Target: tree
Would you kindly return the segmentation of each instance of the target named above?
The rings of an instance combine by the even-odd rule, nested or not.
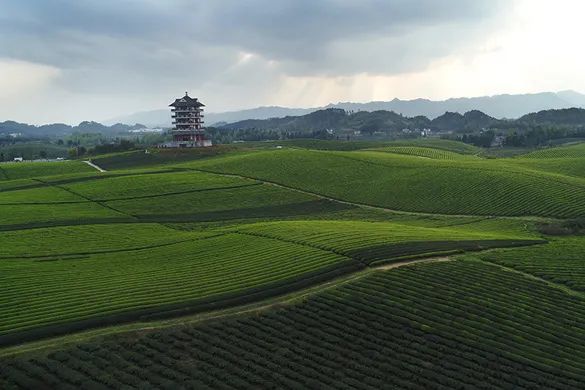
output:
[[[41,150],[39,154],[40,154],[41,159],[46,159],[47,157],[47,152],[45,150]]]

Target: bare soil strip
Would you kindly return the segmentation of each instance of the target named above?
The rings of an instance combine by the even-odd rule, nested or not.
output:
[[[92,167],[102,173],[107,172],[105,169],[103,169],[95,164],[88,160],[89,161],[82,161],[85,163],[91,167]]]

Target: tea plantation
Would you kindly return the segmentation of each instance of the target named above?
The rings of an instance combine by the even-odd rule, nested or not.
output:
[[[480,149],[456,142],[430,139],[387,143],[298,140],[186,151],[127,152],[96,157],[92,161],[109,171],[101,173],[80,161],[0,165],[0,389],[218,388],[511,388],[579,389],[585,382],[585,237],[578,228],[553,237],[542,225],[581,226],[585,213],[585,183],[582,144],[552,148],[510,158],[484,158]]]
[[[461,158],[452,160],[430,159],[391,153],[358,151],[352,152],[331,152],[300,150],[279,150],[226,157],[222,159],[188,164],[193,168],[209,172],[228,173],[272,182],[288,187],[307,191],[340,200],[404,211],[458,215],[531,216],[570,218],[585,215],[585,179],[562,174],[552,173],[518,166],[514,161],[500,160],[474,160]]]
[[[377,389],[382,387],[451,389],[473,387],[572,389],[579,388],[585,379],[585,350],[581,341],[585,335],[585,326],[574,317],[582,318],[584,301],[567,295],[542,283],[476,261],[454,261],[405,267],[390,271],[375,272],[358,280],[335,287],[284,307],[217,320],[137,333],[105,337],[55,350],[27,355],[4,358],[0,377],[7,388],[47,386],[97,388],[145,387],[232,388],[349,388]]]

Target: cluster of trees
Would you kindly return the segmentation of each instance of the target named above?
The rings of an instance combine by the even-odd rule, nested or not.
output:
[[[496,135],[495,131],[491,130],[486,131],[475,134],[464,134],[460,139],[462,142],[474,145],[480,147],[486,147],[486,148],[490,147],[495,139]]]
[[[69,157],[74,158],[80,157],[86,155],[93,155],[127,151],[132,150],[136,147],[134,143],[126,139],[122,139],[117,142],[113,142],[100,144],[96,145],[92,148],[87,148],[84,146],[77,146],[72,148],[68,150]]]
[[[585,126],[581,127],[553,126],[536,126],[525,130],[516,130],[506,136],[504,142],[505,146],[523,147],[543,146],[548,144],[552,141],[559,139],[570,138],[585,138]]]
[[[140,124],[130,125],[120,124],[120,123],[110,126],[106,126],[100,123],[92,121],[86,121],[79,123],[76,127],[61,123],[50,124],[38,126],[11,121],[0,122],[0,134],[20,134],[26,137],[61,137],[76,133],[98,133],[112,135],[127,132],[131,130],[143,129],[145,126]]]
[[[334,139],[337,137],[324,130],[316,130],[308,132],[298,131],[281,131],[266,129],[234,129],[212,128],[214,127],[206,129],[207,136],[212,139],[215,144],[227,144],[232,143],[235,141],[255,141],[280,140],[306,138],[321,139]]]

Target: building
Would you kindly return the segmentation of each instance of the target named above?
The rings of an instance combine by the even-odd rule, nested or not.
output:
[[[211,141],[206,139],[203,119],[203,107],[206,107],[196,98],[191,98],[186,91],[184,98],[178,98],[169,105],[171,108],[174,128],[170,131],[173,137],[173,141],[163,145],[163,147],[180,147],[184,148],[203,147],[212,146]]]

